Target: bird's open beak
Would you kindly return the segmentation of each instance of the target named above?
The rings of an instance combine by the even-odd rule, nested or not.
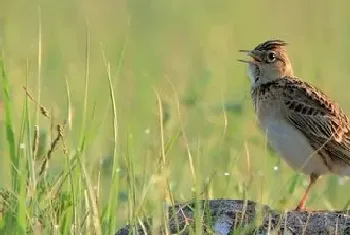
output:
[[[237,60],[244,63],[257,63],[261,62],[261,59],[257,55],[255,51],[247,50],[239,50],[239,52],[247,53],[245,54],[253,59],[251,60]]]

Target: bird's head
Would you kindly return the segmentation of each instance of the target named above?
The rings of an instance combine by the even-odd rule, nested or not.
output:
[[[293,76],[293,71],[292,66],[290,60],[286,51],[286,47],[287,43],[281,40],[270,40],[256,46],[253,50],[239,50],[245,53],[252,59],[250,60],[238,60],[248,64],[248,72],[251,82],[252,88],[261,84],[267,83],[285,76]]]

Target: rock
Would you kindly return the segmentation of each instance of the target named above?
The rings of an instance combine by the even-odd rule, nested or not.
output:
[[[216,200],[205,200],[184,204],[179,204],[168,208],[169,217],[168,226],[170,233],[189,234],[195,230],[196,224],[195,208],[197,204],[201,206],[201,212],[200,214],[202,234],[216,234],[220,235],[231,234],[235,231],[241,234],[306,234],[350,234],[350,216],[348,212],[336,211],[290,211],[283,213],[278,212],[265,205],[260,205],[252,201],[218,199]],[[136,229],[139,234],[150,234],[151,219],[133,227],[128,225],[118,231],[115,235],[123,235],[132,234],[132,229]],[[166,234],[163,226],[160,230],[159,234]]]

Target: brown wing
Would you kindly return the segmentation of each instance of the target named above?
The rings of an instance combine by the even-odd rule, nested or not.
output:
[[[316,88],[298,79],[286,78],[288,79],[283,79],[285,83],[283,86],[283,100],[286,106],[287,119],[291,123],[310,140],[310,145],[317,151],[339,164],[343,164],[350,165],[350,123],[348,118],[337,104],[329,99],[326,95]]]

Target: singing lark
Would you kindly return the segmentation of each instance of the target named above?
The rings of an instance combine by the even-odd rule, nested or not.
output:
[[[281,40],[270,40],[260,44],[252,50],[240,50],[249,56],[252,60],[238,60],[248,64],[248,73],[251,83],[251,95],[260,128],[265,133],[272,148],[283,157],[290,166],[310,176],[310,182],[296,210],[304,210],[308,194],[311,188],[320,176],[329,173],[344,176],[350,176],[350,120],[338,105],[320,90],[312,85],[294,76],[291,62],[286,51],[287,43]]]

